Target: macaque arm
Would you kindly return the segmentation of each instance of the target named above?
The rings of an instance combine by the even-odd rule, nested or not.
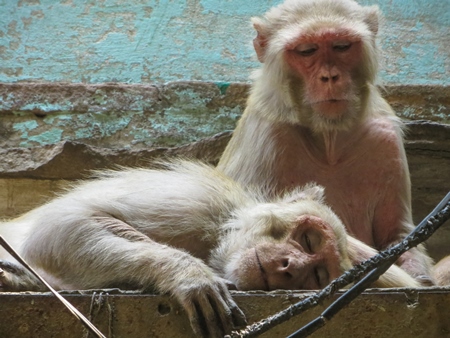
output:
[[[386,143],[385,151],[395,160],[386,162],[386,166],[390,166],[390,171],[386,178],[384,194],[380,200],[375,211],[373,229],[374,240],[376,248],[380,249],[384,249],[399,241],[411,232],[414,228],[412,218],[410,190],[411,192],[409,169],[408,171],[406,157],[403,146],[399,142],[400,136],[396,136]],[[404,253],[399,259],[397,264],[414,277],[415,277],[424,285],[434,284],[430,275],[430,268],[433,262],[427,254],[422,244]]]
[[[102,216],[79,219],[76,226],[68,226],[54,227],[46,233],[48,237],[39,239],[40,246],[37,242],[26,243],[26,259],[43,270],[61,279],[63,283],[70,283],[76,288],[97,288],[121,285],[130,285],[134,287],[145,289],[151,288],[163,293],[168,293],[175,297],[186,311],[193,329],[196,335],[218,337],[230,332],[235,324],[240,325],[245,322],[245,317],[233,300],[223,279],[217,276],[204,262],[181,250],[154,241],[129,225],[115,218]],[[66,238],[62,244],[57,238]]]
[[[251,112],[249,112],[241,118],[231,139],[218,163],[217,168],[241,184],[245,187],[255,187],[264,191],[270,195],[275,191],[278,186],[278,179],[276,174],[274,165],[277,154],[281,150],[277,149],[277,145],[274,137],[267,137],[273,135],[277,131],[272,127],[272,122]]]

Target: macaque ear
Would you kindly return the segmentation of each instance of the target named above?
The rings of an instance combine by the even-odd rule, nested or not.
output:
[[[254,48],[257,55],[258,60],[262,63],[264,63],[264,60],[267,46],[268,36],[267,30],[266,28],[263,20],[259,18],[252,18],[253,27],[257,32],[257,36],[254,38],[253,43]]]
[[[284,197],[283,200],[287,202],[295,202],[306,199],[312,199],[318,201],[322,201],[324,197],[324,187],[315,184],[312,184],[308,185],[304,186],[306,187],[296,189],[291,192]]]
[[[375,35],[377,35],[379,27],[379,10],[378,6],[369,6],[371,7],[364,8],[365,12],[365,17],[364,21],[368,26],[371,32]]]

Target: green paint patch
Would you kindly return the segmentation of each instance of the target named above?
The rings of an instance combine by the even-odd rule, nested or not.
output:
[[[30,136],[27,138],[29,142],[34,142],[39,144],[40,145],[54,144],[59,142],[62,140],[63,130],[58,128],[54,128],[52,129],[44,132],[38,135]]]
[[[230,83],[228,82],[217,82],[214,84],[216,84],[220,91],[222,95],[225,95],[227,90],[230,85]]]
[[[143,144],[150,143],[151,146],[151,142],[148,141],[151,140],[151,136],[148,130],[144,129],[133,128],[133,129],[129,134],[133,137],[133,141],[132,139],[131,143],[133,145],[141,143],[145,143]]]
[[[90,128],[80,128],[75,131],[75,137],[77,140],[80,139],[87,139],[93,136],[93,130]]]
[[[19,131],[27,131],[32,130],[38,127],[38,123],[36,121],[32,120],[33,121],[27,121],[14,124],[13,129]]]
[[[62,111],[67,111],[71,109],[71,105],[57,104],[52,104],[45,102],[36,102],[38,103],[33,103],[27,104],[21,107],[22,110],[27,111],[40,111],[48,113]]]
[[[28,121],[16,123],[13,125],[13,129],[22,133],[25,137],[27,136],[29,131],[36,129],[39,126],[37,122],[33,120],[29,121]]]

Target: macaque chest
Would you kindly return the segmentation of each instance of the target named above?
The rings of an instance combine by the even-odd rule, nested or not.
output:
[[[380,147],[362,144],[357,147],[353,147],[348,151],[344,151],[337,156],[334,163],[329,163],[323,152],[311,148],[311,144],[302,140],[295,142],[291,142],[284,153],[283,158],[275,162],[278,167],[279,172],[273,176],[278,177],[277,192],[314,182],[325,187],[325,200],[339,216],[351,234],[369,244],[373,244],[372,232],[373,220],[379,203],[386,192],[386,187],[397,179],[395,170],[391,170],[395,165],[386,165],[389,161],[386,155],[379,151]]]

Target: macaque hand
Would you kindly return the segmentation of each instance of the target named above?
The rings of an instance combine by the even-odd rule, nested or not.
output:
[[[177,287],[174,296],[178,299],[188,315],[191,326],[196,336],[201,337],[222,337],[226,334],[228,334],[236,327],[242,326],[246,324],[245,316],[234,301],[228,289],[230,282],[215,275],[183,279]]]
[[[415,276],[416,281],[420,283],[421,286],[426,287],[436,286],[437,285],[435,281],[431,276],[425,275],[421,275],[416,277]]]
[[[409,251],[405,252],[397,261],[397,263],[401,268],[407,272],[422,286],[427,287],[436,285],[436,281],[434,279],[431,273],[427,267],[431,264],[421,262],[417,257],[420,257],[420,251],[414,248]]]

